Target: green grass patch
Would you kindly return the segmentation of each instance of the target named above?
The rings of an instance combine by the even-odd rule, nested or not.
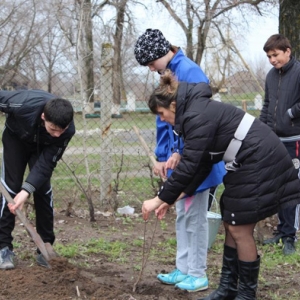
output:
[[[166,263],[171,263],[173,262],[175,257],[176,257],[176,252],[177,246],[176,248],[177,243],[176,238],[171,237],[162,242],[158,242],[157,247],[151,249],[150,254],[151,259],[155,259],[161,262]]]
[[[298,249],[297,249],[295,254],[285,256],[282,252],[282,246],[278,245],[264,245],[263,247],[262,245],[263,252],[262,263],[262,267],[268,269],[280,268],[284,266],[286,267],[290,265],[292,269],[297,268],[295,269],[300,268],[300,250]]]
[[[92,239],[84,244],[76,243],[65,245],[58,243],[55,244],[55,251],[60,255],[64,257],[74,259],[79,256],[83,256],[91,254],[95,254],[100,253],[106,255],[109,261],[116,262],[116,261],[121,262],[126,262],[128,254],[126,251],[128,250],[128,244],[118,241],[109,241],[101,238],[99,239]]]
[[[111,154],[111,169],[112,173],[117,173],[120,169],[124,172],[134,171],[136,172],[138,171],[149,162],[150,164],[149,158],[145,155],[125,155],[119,154]],[[56,167],[54,171],[54,176],[64,176],[65,174],[70,172],[65,163],[67,163],[69,168],[77,175],[86,175],[86,170],[85,163],[84,154],[73,154],[70,160],[68,157],[63,158],[64,162],[59,162]],[[92,153],[88,155],[87,159],[89,166],[89,173],[100,173],[100,169],[101,153]]]
[[[93,239],[88,242],[85,246],[85,249],[84,254],[97,253],[101,252],[103,254],[107,255],[110,261],[114,261],[125,262],[128,255],[129,254],[125,252],[128,250],[128,245],[125,243],[118,241],[109,241],[105,240],[102,238],[98,239]]]
[[[54,247],[56,252],[61,256],[68,258],[74,258],[78,256],[81,252],[80,247],[80,245],[76,243],[65,245],[58,243],[56,243]]]
[[[133,241],[133,246],[138,247],[143,247],[144,242],[143,239],[136,239],[134,240]]]
[[[255,98],[259,93],[255,92],[250,92],[252,93],[248,93],[230,94],[222,94],[221,98],[222,100],[222,102],[226,102],[229,103],[234,104],[235,100],[236,101],[240,103],[244,100],[249,100],[253,102]],[[263,94],[262,97],[264,96]]]
[[[111,118],[111,129],[120,129],[131,130],[134,125],[140,129],[144,129],[155,128],[155,115],[148,113],[138,113],[132,112],[134,113],[130,113],[122,114],[123,118]],[[76,130],[84,130],[84,124],[86,121],[86,127],[90,130],[101,128],[101,118],[95,118],[87,119],[83,120],[82,114],[75,114],[74,121],[76,126]]]

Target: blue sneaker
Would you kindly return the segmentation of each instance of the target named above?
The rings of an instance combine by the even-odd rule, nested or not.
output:
[[[158,274],[157,277],[158,280],[165,284],[169,284],[172,285],[178,283],[182,281],[188,277],[188,275],[184,274],[180,271],[177,268],[170,273],[164,274]]]
[[[206,275],[202,277],[196,277],[189,275],[184,279],[184,280],[174,286],[182,290],[185,290],[189,292],[193,292],[202,291],[208,289],[208,280]]]

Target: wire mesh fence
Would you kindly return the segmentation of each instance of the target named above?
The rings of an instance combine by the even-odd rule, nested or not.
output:
[[[48,72],[41,70],[35,80],[21,74],[29,73],[26,64],[14,74],[3,72],[0,82],[2,89],[43,89],[51,92],[56,95],[70,100],[75,110],[75,119],[76,133],[53,173],[52,182],[55,197],[63,200],[65,207],[73,207],[80,203],[87,203],[91,213],[94,205],[109,204],[114,210],[121,205],[139,202],[155,195],[160,184],[160,179],[152,174],[152,162],[133,126],[135,126],[147,145],[150,152],[154,150],[156,142],[155,115],[151,114],[147,106],[148,97],[159,81],[159,74],[151,73],[147,68],[137,66],[137,62],[133,59],[126,61],[122,67],[122,74],[113,75],[112,66],[101,66],[101,72],[96,76],[93,91],[88,95],[93,95],[93,103],[82,88],[80,72],[68,62],[60,63],[60,73],[48,81]],[[213,100],[226,102],[245,110],[258,118],[262,107],[264,79],[256,78],[247,70],[242,70],[227,78],[224,85],[218,92],[213,94]],[[123,83],[116,86],[120,87],[119,99],[114,99],[115,80]],[[1,115],[2,128],[5,122],[5,115]],[[101,61],[105,60],[102,56]]]

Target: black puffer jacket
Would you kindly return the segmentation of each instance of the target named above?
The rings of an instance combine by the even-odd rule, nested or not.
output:
[[[30,193],[36,190],[49,180],[58,161],[62,156],[68,144],[75,132],[75,127],[72,121],[67,130],[60,137],[52,137],[46,130],[42,123],[41,115],[47,101],[56,97],[55,96],[42,90],[21,90],[19,91],[0,91],[0,110],[6,114],[6,126],[8,130],[19,138],[25,143],[32,145],[32,148],[40,154],[39,158],[31,170],[22,187]]]
[[[256,119],[252,125],[235,159],[242,166],[236,171],[227,173],[224,178],[225,189],[221,199],[221,205],[223,220],[233,225],[254,223],[277,212],[279,205],[285,206],[289,203],[300,203],[300,183],[298,175],[284,146],[268,126]],[[183,190],[190,196],[196,187],[201,183],[210,171],[212,164],[221,160],[240,122],[244,115],[243,111],[231,105],[215,101],[209,99],[211,92],[209,86],[203,83],[196,84],[189,84],[182,82],[179,87],[176,103],[176,119],[175,130],[179,130],[184,139],[184,151],[180,162],[159,193],[159,198],[171,205]]]
[[[289,62],[280,69],[272,68],[269,72],[266,78],[265,91],[265,99],[263,108],[260,116],[260,120],[270,126],[279,137],[283,137],[300,136],[300,62],[292,57]],[[291,119],[288,113],[288,109],[291,109],[291,113],[295,117]]]

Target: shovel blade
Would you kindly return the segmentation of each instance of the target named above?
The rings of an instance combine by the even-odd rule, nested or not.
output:
[[[45,243],[45,247],[49,257],[49,261],[50,260],[54,258],[58,257],[58,255],[55,251],[50,243]]]

